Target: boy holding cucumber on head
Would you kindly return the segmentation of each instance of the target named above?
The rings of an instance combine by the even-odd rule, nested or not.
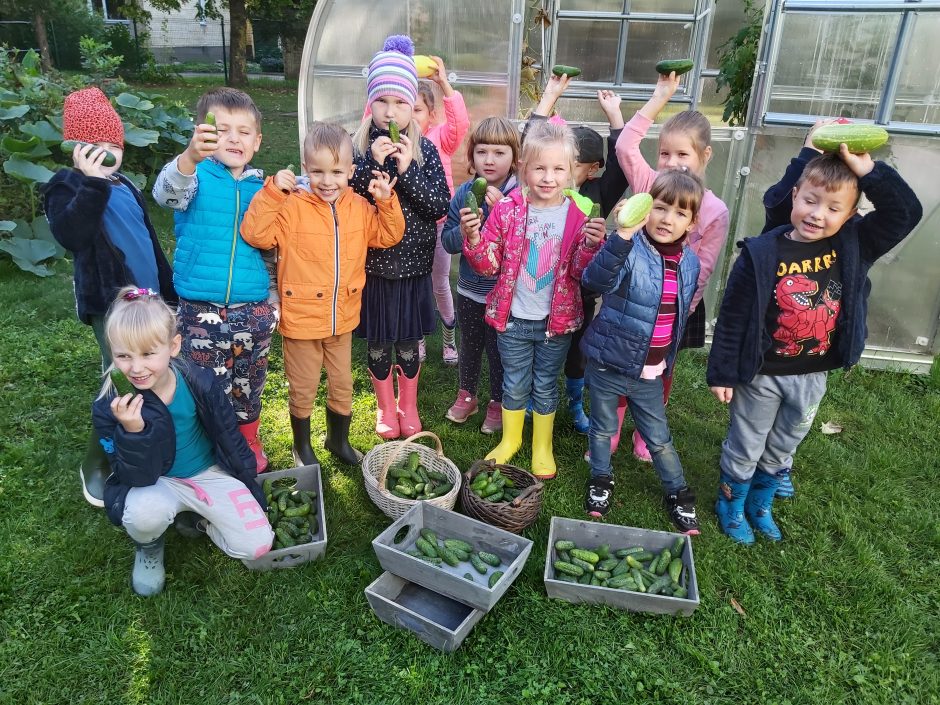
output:
[[[754,528],[773,542],[783,538],[770,512],[783,475],[790,470],[796,449],[809,431],[825,391],[828,370],[856,365],[865,346],[869,268],[912,231],[923,215],[920,202],[897,172],[882,162],[873,162],[864,144],[840,145],[838,153],[823,154],[804,164],[795,159],[784,178],[793,186],[790,222],[744,241],[727,283],[708,360],[706,379],[717,399],[732,406],[728,434],[721,448],[720,479],[716,510],[722,531],[739,544],[754,544]],[[876,209],[862,217],[857,214],[857,202],[863,192]]]
[[[261,115],[251,98],[240,90],[225,87],[213,89],[202,95],[197,103],[194,136],[185,150],[161,170],[152,192],[157,203],[174,210],[176,245],[174,257],[174,283],[180,296],[178,319],[183,340],[182,355],[225,378],[227,390],[239,421],[239,428],[255,455],[259,472],[266,470],[268,462],[258,435],[262,392],[266,378],[267,356],[277,321],[276,254],[273,250],[263,253],[245,242],[238,233],[250,201],[263,186],[263,173],[249,164],[261,144]]]
[[[111,355],[104,333],[104,318],[118,290],[126,286],[149,288],[160,292],[165,300],[176,303],[171,269],[148,216],[142,195],[131,181],[120,173],[123,158],[124,130],[121,119],[106,96],[97,88],[87,88],[68,95],[65,100],[63,114],[63,136],[75,167],[59,170],[43,188],[44,210],[54,237],[67,250],[72,253],[76,307],[79,319],[92,327],[100,350],[102,371],[111,366]],[[103,507],[104,484],[110,469],[96,434],[91,433],[80,472],[84,497],[94,506]]]

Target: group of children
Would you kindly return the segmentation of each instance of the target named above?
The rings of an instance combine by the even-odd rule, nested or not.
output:
[[[709,121],[696,111],[681,112],[662,125],[655,170],[640,155],[639,142],[678,87],[676,75],[660,76],[650,101],[624,126],[618,95],[602,90],[597,97],[610,122],[607,163],[600,134],[549,116],[569,79],[553,76],[523,135],[506,118],[486,117],[470,132],[466,153],[472,178],[454,188],[450,163],[470,124],[463,98],[448,84],[443,61],[432,79],[443,95],[444,122],[438,125],[434,91],[417,77],[410,38],[390,37],[368,65],[366,115],[352,137],[337,125],[314,122],[302,143],[302,176],[284,168],[266,179],[250,164],[261,143],[261,115],[247,94],[227,88],[210,90],[197,103],[197,126],[186,150],[162,169],[152,192],[157,202],[175,211],[176,246],[172,271],[157,241],[140,194],[120,172],[124,127],[105,96],[93,87],[66,97],[63,136],[89,143],[74,148],[74,168],[60,171],[44,190],[46,213],[55,237],[74,254],[77,314],[96,331],[104,371],[113,366],[127,376],[137,393],[120,395],[107,380],[93,407],[94,431],[81,472],[84,495],[127,530],[137,547],[131,584],[140,595],[163,590],[163,534],[171,524],[188,536],[206,534],[229,555],[250,560],[269,550],[273,538],[253,476],[268,466],[257,428],[273,329],[281,332],[295,463],[315,463],[309,427],[323,365],[327,368],[327,447],[342,463],[357,464],[362,454],[348,443],[352,401],[352,335],[364,338],[377,409],[375,433],[390,440],[421,431],[417,396],[425,338],[442,319],[444,364],[457,364],[459,390],[446,418],[462,425],[480,409],[477,395],[484,352],[489,366],[489,399],[480,431],[502,436],[487,458],[508,463],[521,446],[525,418],[532,418],[532,474],[543,480],[556,475],[552,443],[562,368],[574,428],[589,437],[585,511],[598,518],[609,512],[614,485],[612,464],[626,407],[634,419],[633,453],[653,464],[663,486],[665,508],[679,532],[699,533],[694,493],[686,481],[664,412],[678,350],[705,345],[703,293],[728,236],[728,209],[702,182],[711,153]],[[769,220],[762,236],[744,241],[728,283],[709,356],[707,381],[718,399],[731,405],[731,424],[722,448],[717,513],[722,531],[742,544],[754,542],[753,528],[774,541],[781,537],[771,513],[773,496],[788,493],[792,455],[808,431],[825,388],[826,370],[857,363],[864,346],[869,267],[914,228],[921,216],[919,202],[895,170],[862,154],[819,155],[807,146],[765,198]],[[626,188],[652,196],[651,214],[637,226],[606,231],[606,218],[618,214]],[[474,177],[487,181],[478,212],[465,206]],[[449,283],[451,254],[461,255],[455,306]],[[877,209],[863,217],[855,213],[861,191]],[[590,419],[582,408],[585,386],[590,390]],[[103,167],[105,149],[116,156],[115,166]]]

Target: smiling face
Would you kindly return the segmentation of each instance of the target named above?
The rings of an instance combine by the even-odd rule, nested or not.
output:
[[[390,121],[394,120],[402,132],[406,131],[412,120],[414,110],[410,103],[402,98],[392,95],[387,95],[379,98],[371,103],[372,122],[380,129],[387,130]]]
[[[309,152],[305,155],[304,168],[309,178],[311,191],[327,203],[333,203],[339,198],[351,179],[355,170],[350,144],[344,143],[340,147],[337,160],[330,149],[323,147]]]
[[[495,144],[481,144],[476,145],[473,150],[473,168],[476,175],[485,179],[489,185],[499,188],[506,181],[513,167],[513,149],[507,145]]]
[[[520,173],[525,184],[528,188],[528,201],[536,207],[548,207],[560,204],[564,197],[563,189],[571,187],[572,177],[572,169],[566,149],[562,143],[549,143],[528,160],[520,163]]]
[[[653,206],[645,230],[650,239],[661,244],[666,244],[674,242],[680,239],[693,227],[695,220],[691,209],[682,207],[678,204],[671,204],[659,199],[654,199]]]
[[[172,385],[170,363],[171,359],[179,354],[181,346],[181,337],[178,333],[167,343],[154,343],[141,350],[133,350],[121,343],[112,343],[111,350],[114,364],[127,378],[136,389],[141,390],[148,389],[158,394],[167,389]]]
[[[255,118],[248,110],[231,110],[221,107],[210,107],[215,114],[218,137],[218,147],[214,155],[217,160],[227,167],[234,177],[239,177],[260,147],[262,137]]]
[[[684,168],[702,179],[707,162],[711,156],[711,146],[706,146],[702,157],[696,149],[692,136],[683,131],[677,131],[665,132],[660,135],[657,170],[662,171],[668,169],[679,169]]]
[[[836,190],[830,191],[823,186],[806,180],[793,190],[793,204],[791,212],[791,223],[794,229],[791,235],[792,240],[803,242],[815,242],[835,235],[846,221],[855,214],[858,190],[852,183],[841,182]]]

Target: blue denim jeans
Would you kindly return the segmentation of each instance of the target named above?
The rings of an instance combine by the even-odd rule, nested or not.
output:
[[[498,334],[497,343],[503,367],[503,407],[509,410],[526,409],[531,396],[533,412],[543,415],[553,413],[556,409],[559,397],[558,378],[567,354],[571,338],[571,334],[546,337],[547,318],[537,321],[520,319],[510,316],[505,332]]]
[[[663,399],[663,385],[661,377],[651,380],[633,379],[589,359],[584,379],[591,392],[589,443],[591,457],[590,468],[592,477],[613,475],[610,446],[612,437],[618,432],[617,404],[620,396],[627,396],[629,409],[638,432],[646,443],[665,492],[674,492],[686,485],[682,467],[668,427]]]

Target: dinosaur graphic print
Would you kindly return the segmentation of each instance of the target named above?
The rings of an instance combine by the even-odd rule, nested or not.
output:
[[[832,280],[818,299],[819,284],[803,274],[782,276],[775,287],[776,300],[779,311],[777,318],[778,326],[771,335],[782,347],[775,349],[776,354],[789,357],[800,355],[808,341],[814,341],[815,345],[806,352],[810,355],[823,355],[829,350],[839,311],[841,307],[841,283]]]

